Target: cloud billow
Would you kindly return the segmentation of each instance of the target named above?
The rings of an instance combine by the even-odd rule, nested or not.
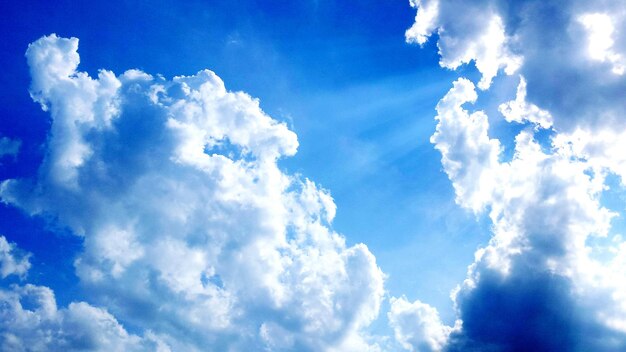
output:
[[[96,79],[79,70],[78,39],[57,37],[54,33],[31,44],[26,54],[32,75],[31,96],[53,117],[45,158],[37,178],[3,181],[0,194],[3,200],[31,214],[52,218],[84,238],[84,248],[75,261],[76,272],[95,309],[72,303],[63,314],[87,310],[134,326],[140,335],[133,338],[158,344],[164,350],[242,350],[257,349],[286,350],[366,350],[376,347],[362,330],[377,316],[383,292],[383,275],[365,244],[348,247],[344,239],[329,226],[335,215],[335,205],[330,195],[311,181],[284,173],[277,165],[277,159],[295,154],[298,145],[295,133],[260,110],[259,101],[244,93],[227,91],[221,79],[209,70],[169,80],[132,69],[121,75],[102,69]],[[14,334],[18,340],[27,336]],[[13,327],[4,327],[7,334]]]

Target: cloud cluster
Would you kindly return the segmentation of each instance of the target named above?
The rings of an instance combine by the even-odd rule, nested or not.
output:
[[[66,308],[58,309],[53,291],[46,287],[29,284],[20,285],[12,284],[9,289],[0,289],[0,348],[4,351],[39,351],[62,350],[119,351],[136,351],[151,350],[163,352],[170,351],[165,344],[148,331],[145,338],[128,333],[113,316],[103,309],[92,306],[84,302],[73,302]],[[24,253],[14,244],[8,242],[4,236],[0,236],[0,271],[3,280],[10,275],[18,275],[22,281],[30,267],[30,253]]]
[[[49,309],[36,314],[44,315],[51,310],[63,315],[62,321],[80,326],[80,321],[92,321],[85,329],[104,324],[115,333],[116,340],[141,349],[149,342],[176,350],[363,350],[374,349],[363,330],[377,315],[383,293],[383,274],[365,245],[346,246],[344,238],[330,228],[336,209],[330,194],[308,180],[283,173],[277,165],[278,158],[295,154],[298,145],[295,133],[260,110],[259,101],[242,92],[228,92],[219,77],[207,70],[170,80],[132,69],[121,75],[102,69],[96,79],[79,70],[78,40],[49,35],[31,44],[26,54],[32,75],[31,97],[53,116],[46,155],[37,179],[5,180],[0,188],[1,199],[30,213],[52,218],[84,238],[84,250],[75,261],[76,272],[91,301],[106,311],[79,302],[61,310]],[[16,303],[30,289],[48,303],[51,296],[40,289],[20,288],[6,296],[16,320],[25,314]],[[51,329],[48,325],[34,325],[30,330],[11,337],[16,345]],[[116,319],[133,326],[146,337],[140,338],[124,333]],[[62,340],[78,349],[81,339]],[[108,350],[127,350],[133,348],[116,346]]]
[[[446,344],[451,333],[460,328],[457,326],[453,327],[449,327],[443,324],[436,309],[420,301],[410,302],[404,297],[398,298],[391,298],[390,303],[391,307],[388,313],[389,322],[395,333],[395,338],[400,344],[404,348],[411,351],[421,351],[425,352],[436,351],[440,351]]]
[[[452,294],[459,321],[454,327],[445,326],[431,307],[419,301],[412,303],[400,298],[401,307],[412,307],[414,313],[406,314],[407,309],[392,309],[389,315],[398,340],[408,350],[485,351],[555,351],[620,351],[626,349],[626,273],[623,267],[626,243],[621,236],[611,231],[611,223],[621,209],[609,209],[600,201],[608,189],[606,177],[612,173],[625,180],[623,143],[625,103],[616,97],[624,91],[622,56],[626,47],[624,9],[619,2],[487,1],[434,1],[418,1],[417,23],[407,32],[407,40],[424,43],[432,33],[437,32],[442,66],[453,68],[473,60],[482,77],[477,86],[486,94],[493,78],[500,72],[521,74],[516,98],[499,106],[504,120],[527,125],[516,137],[513,158],[507,162],[502,141],[490,137],[489,117],[482,111],[470,111],[465,105],[474,103],[478,97],[475,85],[465,78],[458,79],[437,106],[437,127],[431,141],[441,153],[443,166],[454,187],[458,204],[479,215],[487,214],[492,223],[493,235],[489,243],[475,253],[475,261],[469,266],[467,278]],[[546,128],[552,133],[549,142],[541,142],[535,135]]]
[[[0,346],[3,351],[50,351],[55,350],[80,351],[138,351],[151,350],[163,352],[170,350],[164,343],[148,332],[145,338],[128,333],[113,316],[103,309],[94,307],[84,302],[73,302],[66,308],[59,309],[52,291],[46,287],[27,284],[23,286],[14,285],[9,290],[0,290]]]
[[[11,275],[16,275],[23,278],[25,276],[31,265],[29,260],[30,254],[20,251],[15,244],[7,241],[5,237],[0,235],[0,277],[3,279]]]
[[[594,1],[522,1],[482,0],[475,1],[453,0],[419,0],[410,3],[417,8],[416,23],[405,33],[408,42],[425,43],[433,34],[437,34],[442,66],[454,69],[465,63],[473,62],[483,76],[478,85],[483,90],[489,88],[492,79],[501,71],[510,74],[517,72],[524,76],[527,83],[529,101],[552,113],[559,131],[569,131],[578,127],[591,128],[597,124],[610,123],[624,125],[623,117],[626,112],[626,102],[621,98],[626,84],[624,77],[624,53],[626,49],[626,10],[620,0]]]

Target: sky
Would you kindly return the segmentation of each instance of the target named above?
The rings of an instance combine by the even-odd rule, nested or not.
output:
[[[0,346],[7,351],[550,351],[623,351],[626,347],[626,246],[624,231],[626,156],[626,6],[620,1],[391,0],[215,1],[6,2],[1,4],[0,159]]]

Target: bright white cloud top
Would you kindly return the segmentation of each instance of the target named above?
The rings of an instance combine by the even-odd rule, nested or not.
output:
[[[282,173],[276,163],[278,158],[295,154],[298,143],[294,132],[261,111],[258,101],[244,93],[227,91],[222,80],[209,70],[189,77],[176,77],[171,81],[133,69],[119,76],[103,69],[95,79],[78,70],[78,40],[47,36],[29,45],[27,56],[32,76],[31,95],[52,117],[47,155],[37,180],[9,180],[2,183],[1,198],[31,214],[48,214],[84,238],[84,251],[75,262],[77,274],[99,308],[83,303],[73,303],[67,308],[57,309],[52,291],[44,287],[18,286],[3,295],[3,314],[23,323],[4,326],[4,345],[16,350],[34,340],[42,345],[37,349],[84,348],[102,351],[144,349],[149,344],[176,351],[204,350],[208,346],[215,350],[366,350],[371,347],[361,330],[377,316],[383,293],[383,274],[365,245],[346,246],[344,238],[329,228],[336,208],[330,195],[308,180]],[[141,337],[128,334],[116,321],[115,315],[137,329]],[[18,303],[25,297],[35,297],[35,308],[24,308]]]
[[[492,223],[493,235],[488,245],[477,250],[466,279],[452,294],[459,321],[454,328],[442,324],[433,308],[419,301],[410,304],[403,298],[396,299],[389,315],[398,339],[407,350],[488,351],[532,350],[537,351],[620,351],[626,349],[626,273],[624,266],[626,242],[611,229],[611,222],[624,209],[609,209],[600,202],[604,193],[610,192],[606,176],[617,175],[621,181],[616,187],[625,185],[623,137],[626,133],[623,66],[622,59],[626,46],[623,2],[535,2],[474,1],[470,2],[436,0],[414,2],[418,9],[416,23],[407,33],[407,40],[422,44],[436,31],[442,67],[453,68],[473,60],[482,77],[477,86],[485,92],[478,92],[468,79],[460,78],[437,106],[437,128],[431,140],[441,153],[443,166],[455,189],[457,204],[477,214],[487,214]],[[507,161],[502,141],[490,137],[489,117],[482,111],[473,111],[467,106],[476,102],[479,94],[489,94],[490,85],[500,71],[512,76],[501,80],[519,80],[517,96],[499,108],[505,120],[527,125],[515,138],[513,157]],[[550,128],[550,142],[541,142],[535,134]]]

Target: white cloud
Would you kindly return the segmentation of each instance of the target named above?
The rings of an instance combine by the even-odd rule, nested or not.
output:
[[[552,127],[552,117],[549,112],[541,109],[535,105],[526,101],[526,82],[524,78],[520,76],[520,82],[517,89],[517,94],[515,100],[504,103],[499,106],[499,110],[503,115],[506,121],[511,122],[523,123],[527,121],[532,123],[539,127],[546,129]]]
[[[488,89],[493,79],[502,68],[508,75],[514,73],[522,63],[522,58],[512,53],[510,45],[511,38],[507,37],[502,19],[497,13],[489,11],[482,11],[480,2],[473,3],[469,2],[462,4],[458,2],[442,1],[411,1],[411,5],[418,8],[414,24],[406,33],[407,42],[416,42],[423,45],[435,30],[439,36],[438,45],[441,56],[440,64],[443,68],[455,69],[472,61],[483,76],[478,85],[481,89]]]
[[[31,265],[29,261],[30,254],[24,253],[18,249],[14,243],[9,243],[4,236],[0,236],[0,277],[3,279],[11,275],[16,275],[23,278],[29,269]]]
[[[437,26],[436,23],[439,10],[439,0],[410,0],[410,5],[417,9],[415,21],[411,28],[406,31],[405,36],[408,43],[415,42],[421,45],[425,44],[430,36],[435,30]]]
[[[102,309],[94,307],[84,302],[72,303],[66,308],[59,309],[52,291],[46,287],[27,284],[23,286],[13,286],[7,290],[0,290],[0,346],[3,351],[48,351],[55,350],[78,351],[139,351],[150,350],[166,352],[170,349],[155,336],[149,334],[144,338],[128,333],[111,314]]]
[[[32,79],[30,90],[32,99],[39,102],[44,110],[51,109],[52,117],[63,116],[63,119],[55,119],[50,132],[50,154],[46,167],[51,178],[67,187],[76,187],[77,170],[92,153],[90,146],[84,140],[83,135],[91,130],[100,130],[109,128],[112,120],[118,113],[116,93],[120,86],[119,81],[111,71],[101,70],[97,80],[92,79],[85,73],[75,71],[80,61],[77,51],[78,39],[74,38],[67,40],[57,37],[53,34],[45,40],[35,42],[30,44],[26,53]]]
[[[144,338],[128,333],[110,313],[103,309],[92,306],[84,302],[73,302],[66,308],[59,308],[52,290],[46,287],[29,284],[21,285],[12,284],[9,288],[0,289],[0,348],[4,351],[48,351],[52,350],[83,351],[135,351],[152,350],[162,352],[170,351],[169,347],[149,330]],[[0,267],[3,279],[12,274],[18,275],[23,279],[30,266],[28,259],[31,254],[24,254],[15,244],[9,243],[0,235]]]
[[[573,131],[556,135],[553,142],[561,154],[574,158],[579,158],[585,160],[597,173],[605,173],[610,172],[619,176],[623,185],[626,178],[626,156],[623,151],[626,150],[626,130],[622,129],[612,129],[608,126],[599,128],[590,128],[585,126],[581,126]]]
[[[611,220],[616,214],[600,204],[600,196],[605,189],[604,175],[593,162],[572,156],[570,149],[563,150],[557,142],[549,153],[535,140],[533,129],[522,130],[516,138],[515,154],[510,162],[497,161],[501,152],[498,141],[488,137],[488,118],[481,112],[467,112],[461,105],[475,100],[476,94],[472,83],[460,78],[438,105],[437,130],[432,140],[441,153],[444,169],[454,184],[458,203],[476,212],[487,211],[493,226],[493,236],[488,245],[476,252],[475,262],[468,268],[468,277],[454,294],[455,305],[463,327],[450,335],[446,348],[453,351],[492,348],[508,350],[518,348],[534,350],[574,349],[591,350],[618,350],[626,346],[625,302],[623,294],[624,271],[616,272],[615,265],[622,257],[622,250],[614,250],[614,258],[609,262],[598,260],[591,255],[596,249],[588,240],[608,236]],[[439,326],[430,314],[415,319],[423,326]],[[400,326],[395,322],[396,332],[404,330],[417,332],[425,330]],[[623,240],[616,238],[612,248],[624,248]],[[441,341],[440,329],[426,335]],[[400,342],[406,341],[407,332],[396,335]],[[510,321],[509,316],[524,316],[520,321]],[[594,330],[594,336],[590,338],[587,332]],[[558,332],[548,336],[547,331]]]
[[[260,110],[259,101],[244,93],[227,91],[222,80],[209,70],[168,80],[133,69],[119,76],[103,69],[96,80],[78,70],[77,40],[46,36],[29,46],[27,57],[32,74],[31,96],[51,112],[52,120],[47,156],[36,180],[5,180],[0,191],[3,200],[33,214],[49,214],[84,238],[85,247],[75,264],[78,277],[94,303],[104,307],[119,320],[137,327],[147,335],[149,331],[174,350],[201,350],[211,345],[216,350],[282,349],[293,350],[361,350],[375,347],[363,330],[377,316],[383,292],[383,274],[365,245],[346,246],[344,238],[329,227],[336,210],[330,194],[310,181],[283,173],[277,165],[278,158],[295,154],[298,144],[295,134]]]
[[[626,348],[626,297],[623,293],[626,272],[622,269],[625,241],[611,232],[611,219],[623,215],[602,205],[603,193],[610,192],[605,177],[611,173],[620,176],[623,184],[626,173],[626,160],[623,156],[626,106],[622,97],[626,82],[623,77],[626,36],[625,9],[620,1],[589,2],[467,1],[441,0],[435,25],[428,24],[428,32],[438,31],[442,67],[455,68],[473,59],[482,75],[478,87],[485,90],[501,68],[517,69],[521,77],[515,99],[500,105],[499,109],[506,121],[533,124],[516,135],[512,161],[503,162],[501,141],[489,137],[490,126],[485,112],[469,112],[462,106],[476,101],[477,94],[472,83],[460,78],[437,106],[437,130],[431,140],[442,155],[442,164],[454,187],[458,203],[478,214],[487,214],[492,223],[493,235],[488,245],[477,251],[466,280],[452,294],[462,328],[450,334],[444,348],[450,351],[481,350],[578,350],[617,351]],[[549,128],[551,145],[536,140],[535,131]],[[395,330],[423,331],[407,322]],[[423,29],[429,21],[417,18],[416,26]],[[420,317],[418,321],[431,326],[432,318]],[[401,343],[405,332],[396,337]]]
[[[436,20],[418,17],[414,26],[429,29],[423,33],[437,32],[442,66],[454,69],[473,60],[482,77],[478,85],[483,91],[502,68],[508,74],[519,72],[527,82],[527,101],[551,112],[556,130],[569,132],[583,124],[614,124],[624,126],[622,117],[626,114],[626,101],[621,98],[625,83],[623,73],[626,50],[626,11],[621,0],[596,1],[592,2],[581,0],[563,2],[557,1],[524,1],[480,0],[474,1],[452,0],[439,0]],[[418,4],[418,11],[426,11],[430,3],[422,4]],[[410,37],[416,42],[417,33]]]
[[[388,316],[390,322],[390,326],[394,329],[395,338],[406,350],[422,352],[440,351],[446,346],[451,332],[459,328],[454,329],[443,324],[436,309],[418,300],[412,303],[408,302],[405,297],[398,298],[390,298],[391,307]]]
[[[615,30],[611,16],[607,14],[597,13],[581,15],[578,19],[588,32],[588,51],[591,58],[601,62],[608,62],[612,64],[612,72],[618,75],[624,75],[625,66],[624,59],[621,54],[614,52],[613,48],[614,44],[613,35]]]
[[[481,110],[470,115],[462,108],[462,104],[475,102],[477,95],[473,85],[468,79],[460,79],[455,82],[453,87],[437,105],[438,114],[436,118],[438,122],[435,133],[430,140],[443,155],[442,162],[446,171],[452,180],[457,196],[457,203],[476,212],[481,212],[491,197],[491,188],[495,181],[494,172],[498,165],[498,159],[501,149],[499,141],[494,139],[490,139],[488,135],[488,118]],[[474,183],[480,182],[479,187]]]

